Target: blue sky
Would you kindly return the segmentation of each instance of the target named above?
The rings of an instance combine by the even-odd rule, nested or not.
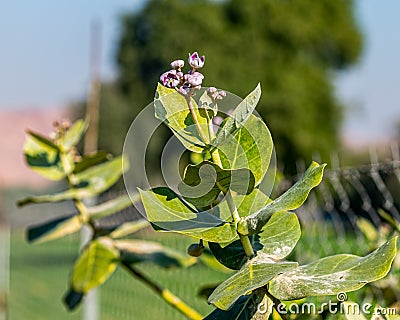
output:
[[[344,134],[354,142],[365,144],[371,142],[375,143],[393,138],[395,134],[395,125],[400,122],[400,35],[398,31],[400,27],[398,16],[400,9],[400,1],[396,0],[377,1],[373,0],[356,0],[357,16],[365,37],[365,51],[359,64],[348,72],[338,76],[336,82],[338,96],[345,102],[348,107],[344,129]]]
[[[3,2],[0,11],[0,75],[0,109],[15,109],[45,107],[59,107],[85,96],[89,77],[89,37],[91,20],[96,19],[102,22],[102,50],[101,75],[103,79],[110,79],[115,75],[114,52],[118,34],[118,16],[125,12],[140,8],[144,0],[83,0],[59,1],[45,0],[29,1],[16,0]],[[379,1],[373,0],[356,0],[357,17],[365,35],[366,46],[364,54],[358,66],[343,74],[338,75],[335,82],[338,96],[347,106],[344,135],[354,143],[378,142],[393,136],[395,123],[400,120],[400,41],[398,15],[400,11],[400,1],[394,0]]]

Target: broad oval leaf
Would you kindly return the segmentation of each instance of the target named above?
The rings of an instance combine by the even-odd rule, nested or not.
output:
[[[127,222],[124,223],[114,230],[109,234],[110,237],[115,239],[124,237],[132,234],[137,232],[150,226],[150,224],[147,220],[141,219],[140,220]]]
[[[299,221],[295,213],[291,212],[278,212],[273,214],[271,218],[261,231],[259,240],[262,247],[260,251],[273,259],[278,260],[284,259],[292,252],[301,236],[301,230]]]
[[[396,253],[396,246],[397,236],[384,244],[370,254],[364,257],[346,254],[330,256],[313,262],[282,274],[278,276],[270,282],[269,289],[270,293],[280,300],[290,300],[299,299],[308,296],[331,295],[337,294],[340,292],[347,292],[356,290],[368,283],[382,278],[389,272],[391,265]]]
[[[261,118],[251,115],[245,124],[231,139],[227,139],[218,146],[218,151],[220,155],[222,166],[225,169],[234,169],[247,168],[254,174],[255,180],[255,184],[258,185],[263,179],[267,171],[272,153],[273,147],[273,143],[271,135],[267,127]]]
[[[254,90],[238,105],[230,116],[217,133],[215,138],[210,145],[217,148],[223,143],[225,143],[234,136],[245,124],[253,112],[256,107],[259,100],[261,96],[261,88],[259,83]]]
[[[65,173],[62,166],[60,158],[60,151],[58,147],[51,141],[44,137],[36,133],[28,131],[27,133],[28,135],[25,141],[23,149],[26,161],[30,168],[34,171],[46,178],[52,180],[56,181],[60,180],[65,177]]]
[[[95,220],[103,218],[118,212],[128,207],[132,206],[132,203],[138,202],[140,200],[140,196],[137,194],[131,197],[128,195],[122,195],[118,197],[95,206],[88,207],[86,211],[90,217],[91,220]]]
[[[98,152],[91,154],[87,154],[83,155],[79,162],[75,163],[75,167],[74,168],[73,173],[76,174],[96,165],[98,165],[112,159],[112,155],[108,153],[103,151],[98,151]]]
[[[116,183],[122,174],[122,161],[124,161],[124,169],[126,170],[129,168],[126,166],[127,160],[121,156],[114,159],[90,168],[75,175],[74,183],[74,187],[65,191],[51,195],[45,195],[33,197],[28,197],[17,202],[18,206],[22,206],[33,203],[56,202],[73,199],[83,199],[97,195],[106,190]]]
[[[224,310],[228,310],[240,296],[244,295],[248,292],[264,286],[279,274],[289,270],[294,269],[299,265],[295,262],[275,262],[269,258],[259,254],[259,255],[250,260],[237,272],[217,287],[209,297],[208,302],[213,304],[218,308]]]
[[[145,209],[148,219],[156,230],[171,231],[184,234],[207,241],[220,242],[228,242],[235,238],[237,234],[234,224],[223,220],[209,212],[198,212],[178,197],[176,193],[170,189],[165,187],[159,187],[146,191],[139,189],[143,205]]]
[[[122,162],[124,161],[124,170],[128,170],[127,163],[129,162],[122,155],[111,160],[89,168],[75,175],[73,183],[74,185],[74,192],[77,198],[81,199],[97,195],[106,190],[116,183],[121,176],[123,172]]]
[[[85,294],[90,290],[104,283],[117,267],[119,256],[119,252],[114,248],[111,240],[106,238],[99,238],[91,242],[88,246],[84,248],[74,266],[71,278],[71,288],[76,292]]]
[[[255,181],[254,176],[251,171],[247,169],[227,170],[222,169],[217,165],[208,161],[203,161],[202,163],[195,165],[188,165],[185,170],[183,181],[177,187],[185,199],[197,207],[205,207],[211,205],[216,199],[221,192],[225,193],[231,190],[240,194],[249,194],[254,189]]]
[[[317,186],[321,182],[324,168],[327,164],[320,165],[313,161],[309,167],[297,183],[282,195],[268,204],[257,212],[239,221],[238,226],[238,230],[241,234],[245,235],[257,233],[268,221],[273,213],[294,210],[301,206],[306,200],[311,189]]]
[[[76,214],[72,214],[67,216],[51,220],[41,224],[29,227],[27,231],[27,238],[29,242],[42,243],[54,240],[76,232],[80,229],[82,225],[81,218]]]
[[[255,252],[261,252],[266,256],[277,261],[283,259],[291,253],[300,238],[301,232],[300,225],[296,214],[288,212],[281,212],[279,213],[275,213],[264,227],[260,233],[249,237],[250,241]],[[220,244],[214,243],[209,243],[210,250],[211,250],[219,262],[231,269],[238,270],[245,264],[248,258],[239,239],[223,248]]]
[[[237,195],[239,194],[232,195],[232,197],[240,217],[245,217],[250,215],[256,212],[262,208],[271,201],[263,192],[258,189],[254,189],[250,194],[246,195]],[[218,204],[218,206],[213,208],[218,208],[219,214],[220,217],[227,220],[231,218],[231,214],[228,205],[226,201],[223,201]]]
[[[231,270],[223,265],[217,260],[213,254],[208,248],[204,248],[203,254],[198,257],[199,261],[204,264],[208,267],[213,269],[219,272],[232,274],[232,270]],[[207,299],[208,295],[212,293],[213,289],[214,289],[218,286],[214,285],[212,289],[206,296]]]
[[[65,133],[58,141],[58,143],[61,149],[65,152],[69,151],[72,147],[76,146],[81,139],[86,130],[88,126],[88,124],[85,120],[81,119],[79,119],[71,125],[71,126]]]
[[[124,262],[131,264],[142,262],[150,262],[156,265],[164,268],[179,267],[187,267],[196,263],[197,259],[193,257],[189,257],[169,248],[163,246],[159,243],[141,240],[115,240],[114,243],[115,247],[120,251],[121,259]]]
[[[201,153],[208,142],[204,142],[201,138],[194,123],[192,116],[190,112],[185,98],[174,89],[170,89],[158,84],[156,95],[154,100],[155,112],[155,116],[166,124],[173,132],[186,148],[192,151]],[[200,126],[205,135],[209,136],[208,120],[200,114],[199,110],[195,101],[191,99],[192,104]]]

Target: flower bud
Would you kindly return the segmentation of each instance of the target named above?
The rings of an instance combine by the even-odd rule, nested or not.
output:
[[[187,81],[192,87],[196,87],[201,85],[204,78],[203,74],[202,74],[198,72],[194,72],[194,73],[188,75],[187,77]]]
[[[219,116],[215,116],[214,118],[213,116],[212,123],[217,126],[218,126],[223,122],[223,118]]]
[[[181,80],[179,76],[177,75],[177,71],[173,69],[164,73],[160,76],[160,82],[165,86],[169,88],[174,88],[178,86]]]
[[[226,92],[222,90],[220,90],[217,95],[215,99],[218,100],[222,100],[225,96],[226,98]]]
[[[222,90],[220,90],[218,91],[215,87],[211,87],[207,89],[207,93],[209,97],[210,97],[214,100],[221,100],[226,96],[226,92]]]
[[[200,58],[197,52],[192,53],[194,54],[189,54],[188,62],[190,66],[197,69],[203,67],[204,65],[205,59],[204,55],[201,57]]]
[[[180,69],[184,66],[184,61],[182,60],[173,60],[175,61],[171,62],[170,66],[172,67],[170,68],[177,69],[179,70]]]
[[[178,93],[179,93],[184,96],[185,96],[189,95],[190,91],[190,88],[186,85],[184,85],[176,89]]]
[[[211,95],[217,92],[217,89],[214,87],[209,87],[207,90],[207,94],[210,96],[213,96]]]

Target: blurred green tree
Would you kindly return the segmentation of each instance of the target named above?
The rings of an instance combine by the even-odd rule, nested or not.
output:
[[[113,105],[112,111],[104,112],[100,124],[119,123],[125,128],[139,110],[152,101],[159,75],[167,69],[170,62],[179,57],[187,57],[188,53],[197,50],[206,56],[206,64],[202,71],[206,77],[205,86],[215,85],[243,97],[260,81],[263,89],[263,95],[257,110],[270,128],[274,139],[278,158],[284,164],[286,173],[295,173],[295,159],[302,158],[308,161],[313,153],[318,151],[325,160],[330,151],[338,147],[340,126],[342,117],[342,107],[335,97],[332,81],[336,71],[345,69],[355,63],[360,55],[362,46],[361,34],[354,17],[353,1],[349,0],[240,0],[218,1],[184,0],[152,0],[139,12],[125,15],[122,19],[122,27],[117,55],[117,61],[120,73],[117,85],[127,103],[104,101]],[[110,139],[121,141],[122,131],[117,135],[109,128],[101,129],[103,142]],[[117,145],[121,142],[111,142],[107,146]]]

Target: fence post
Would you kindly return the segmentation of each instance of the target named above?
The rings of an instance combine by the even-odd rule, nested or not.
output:
[[[0,225],[0,320],[6,320],[7,318],[8,301],[9,285],[9,244],[10,246],[9,230],[8,226]]]
[[[10,228],[7,217],[7,213],[3,205],[1,191],[0,187],[0,320],[7,320],[8,305],[9,285],[9,272],[10,268],[9,264],[10,260]]]
[[[83,320],[98,320],[99,318],[99,310],[100,308],[99,303],[100,299],[99,294],[99,290],[97,289],[91,289],[93,290],[89,291],[85,298],[83,308]],[[83,246],[89,242],[92,236],[90,228],[86,226],[84,226],[81,231],[81,246]]]
[[[84,145],[84,153],[92,153],[97,151],[98,139],[99,104],[100,102],[100,76],[99,71],[100,67],[101,47],[101,23],[97,20],[93,20],[91,26],[90,40],[91,44],[90,49],[90,78],[91,76],[90,86],[87,99],[86,116],[90,122],[85,138]],[[93,289],[87,294],[83,308],[83,320],[95,320],[99,319],[99,289]],[[85,226],[82,230],[81,235],[81,244],[84,245],[90,240],[92,236],[90,228]],[[94,197],[85,201],[87,205],[95,205],[98,199]]]

